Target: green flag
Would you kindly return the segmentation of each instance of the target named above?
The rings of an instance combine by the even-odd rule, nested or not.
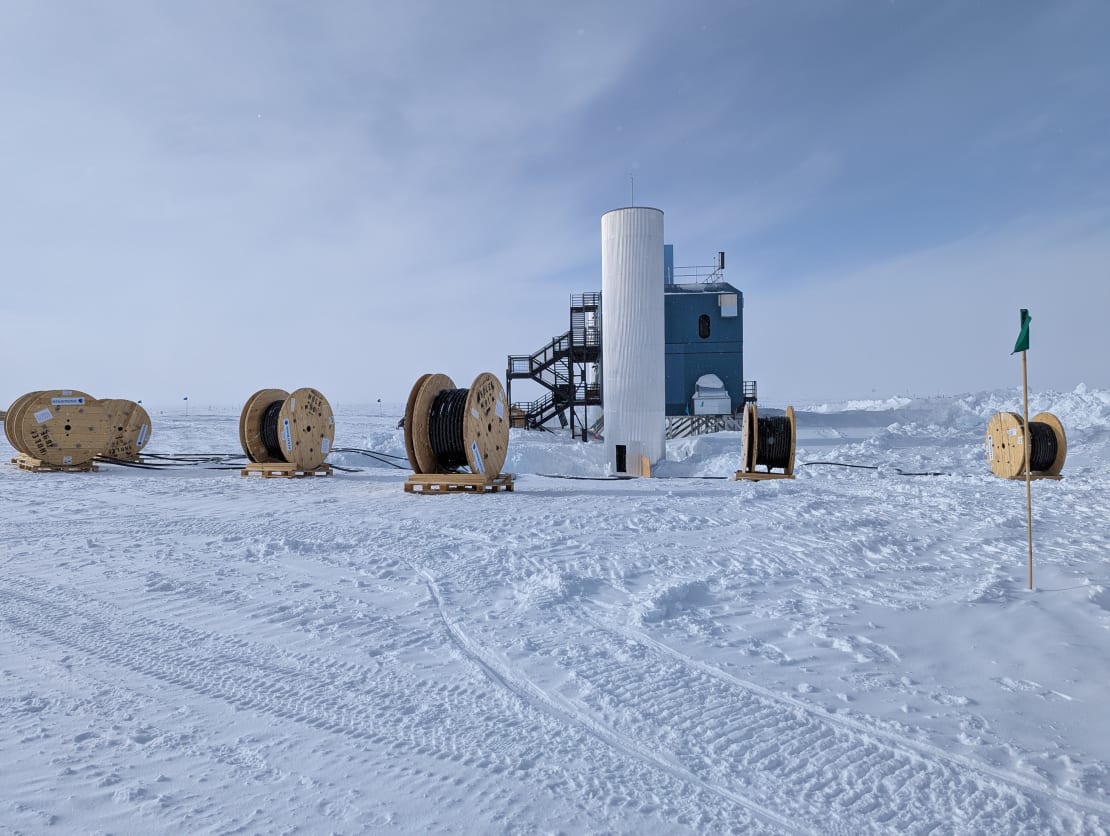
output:
[[[1027,309],[1021,309],[1020,314],[1021,321],[1020,332],[1016,342],[1012,353],[1023,352],[1029,350],[1029,329],[1031,318]]]

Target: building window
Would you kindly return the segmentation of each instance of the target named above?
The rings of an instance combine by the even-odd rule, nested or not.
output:
[[[698,320],[698,334],[700,338],[707,339],[710,335],[710,317],[703,313]]]

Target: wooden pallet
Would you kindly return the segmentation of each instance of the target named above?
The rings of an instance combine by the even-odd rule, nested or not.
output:
[[[308,477],[331,476],[333,472],[329,465],[323,464],[317,467],[308,469],[302,468],[293,463],[249,463],[241,471],[241,475],[245,477],[254,474],[267,478],[293,478]]]
[[[35,473],[58,472],[72,473],[83,472],[98,472],[99,468],[91,461],[73,465],[54,465],[20,453],[17,457],[10,459],[12,463],[17,465],[20,469]]]
[[[404,485],[404,492],[437,494],[454,493],[495,493],[502,490],[514,492],[514,474],[501,474],[491,479],[486,476],[477,474],[441,474],[412,474]]]

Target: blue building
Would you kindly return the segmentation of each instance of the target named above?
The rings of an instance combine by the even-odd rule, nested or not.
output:
[[[666,411],[667,416],[702,414],[732,414],[743,405],[745,392],[743,370],[743,297],[741,292],[730,284],[718,281],[686,284],[664,283]],[[699,380],[703,384],[698,392]]]

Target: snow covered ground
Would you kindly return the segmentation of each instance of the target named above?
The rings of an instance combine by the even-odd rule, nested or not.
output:
[[[95,474],[29,474],[7,463],[12,451],[0,440],[0,831],[7,833],[721,832],[922,833],[1110,833],[1110,392],[1075,391],[1035,394],[1030,408],[1058,414],[1070,434],[1064,481],[1033,484],[1036,590],[1027,591],[1024,484],[994,478],[982,453],[986,423],[996,409],[1021,410],[1017,392],[839,405],[800,405],[798,460],[873,465],[876,469],[800,465],[797,480],[755,483],[721,479],[740,465],[735,433],[671,442],[657,480],[615,481],[557,478],[604,475],[601,445],[514,430],[506,469],[519,474],[513,494],[422,496],[401,491],[407,472],[355,453],[333,453],[330,462],[360,470],[312,480],[265,480],[198,466],[155,471],[107,466]],[[238,452],[238,406],[191,415],[157,413],[149,453]],[[336,404],[336,445],[404,455],[395,412]]]

